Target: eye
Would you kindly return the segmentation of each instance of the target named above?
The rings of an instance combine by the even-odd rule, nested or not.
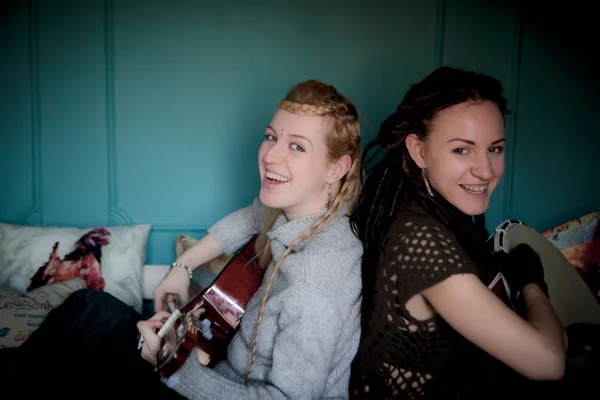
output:
[[[303,151],[305,151],[303,147],[296,143],[292,143],[290,146],[291,149],[295,151],[305,152]]]
[[[504,151],[504,147],[502,146],[496,146],[498,147],[494,147],[489,150],[490,153],[499,154],[503,153]]]
[[[463,155],[467,154],[468,150],[467,148],[458,148],[451,150],[456,154]]]
[[[265,137],[264,135],[266,141],[276,141],[277,139],[274,135],[267,133],[266,135],[265,133]]]

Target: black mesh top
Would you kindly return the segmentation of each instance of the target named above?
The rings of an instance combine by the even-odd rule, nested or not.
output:
[[[467,364],[472,367],[472,360],[467,360],[475,348],[439,316],[424,320],[415,319],[405,307],[411,297],[455,274],[472,273],[483,279],[483,275],[459,245],[456,236],[445,226],[414,204],[402,211],[391,226],[377,265],[377,275],[372,302],[372,314],[367,328],[362,333],[361,343],[353,368],[351,381],[350,396],[355,399],[384,399],[451,398],[458,388]]]

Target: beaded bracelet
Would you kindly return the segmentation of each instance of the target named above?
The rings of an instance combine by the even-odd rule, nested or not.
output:
[[[187,265],[177,262],[173,262],[171,265],[171,267],[181,267],[187,270],[189,278],[191,281],[193,276],[192,271]]]

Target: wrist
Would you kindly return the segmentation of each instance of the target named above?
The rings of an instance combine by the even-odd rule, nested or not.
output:
[[[193,278],[192,269],[187,266],[186,264],[179,262],[174,262],[170,265],[170,269],[174,268],[179,268],[186,271],[187,274],[190,280]]]
[[[536,283],[540,288],[547,298],[549,298],[548,286],[547,286],[546,282],[542,279],[536,282]]]
[[[543,280],[540,281],[530,282],[524,285],[523,292],[524,292],[529,288],[534,288],[533,290],[537,291],[539,290],[548,298],[549,298],[548,289],[546,282]]]

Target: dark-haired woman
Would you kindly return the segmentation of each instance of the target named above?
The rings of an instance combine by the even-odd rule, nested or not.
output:
[[[383,122],[376,139],[364,152],[377,145],[387,151],[381,160],[368,174],[352,223],[365,248],[363,263],[363,328],[361,342],[352,370],[351,394],[355,399],[468,398],[492,398],[499,393],[515,393],[515,376],[529,382],[560,379],[564,372],[566,349],[565,333],[549,301],[540,258],[531,248],[523,245],[500,262],[488,246],[484,215],[491,195],[504,173],[505,119],[507,108],[500,81],[479,73],[442,67],[411,87],[396,111]],[[525,312],[522,317],[487,288],[487,278],[499,267],[513,286],[522,289]]]

